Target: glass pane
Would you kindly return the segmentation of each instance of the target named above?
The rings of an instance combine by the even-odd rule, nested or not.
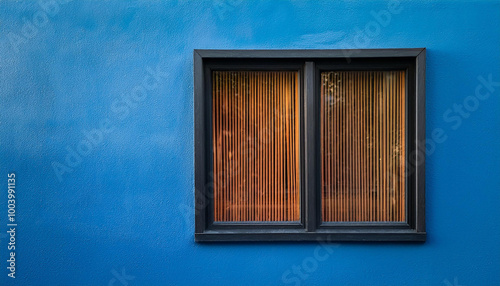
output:
[[[405,221],[405,121],[405,71],[331,71],[321,73],[321,132],[322,172],[322,219],[327,222],[372,222],[385,221],[400,222]]]
[[[212,75],[213,91],[213,121],[214,221],[298,221],[300,212],[299,195],[299,118],[298,73],[293,71],[287,72],[214,71]]]

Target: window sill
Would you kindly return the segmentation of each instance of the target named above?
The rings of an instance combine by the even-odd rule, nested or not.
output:
[[[417,232],[411,229],[391,230],[372,229],[334,230],[321,230],[319,229],[315,232],[308,232],[305,230],[295,230],[287,229],[285,230],[262,231],[258,230],[208,230],[203,233],[195,233],[195,241],[200,242],[224,242],[247,241],[311,241],[334,242],[348,241],[369,242],[382,242],[386,241],[395,242],[424,242],[426,239],[426,232]]]

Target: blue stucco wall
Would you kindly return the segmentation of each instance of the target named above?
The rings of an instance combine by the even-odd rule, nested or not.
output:
[[[381,1],[242,1],[238,0],[200,1],[70,1],[5,1],[0,2],[0,282],[4,285],[334,285],[500,285],[500,2],[407,1],[391,6]],[[196,244],[194,240],[193,75],[192,49],[394,48],[427,47],[427,137],[432,138],[433,132],[445,133],[444,139],[429,143],[426,171],[428,241],[424,244],[340,243],[325,248],[314,243],[288,243]],[[16,279],[7,277],[7,175],[15,171],[17,192]]]

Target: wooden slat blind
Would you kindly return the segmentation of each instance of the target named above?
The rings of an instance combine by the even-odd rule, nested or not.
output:
[[[405,71],[333,71],[321,73],[321,126],[322,176],[322,217],[325,222],[406,221],[405,194]]]
[[[213,95],[213,127],[214,209],[214,221],[298,221],[300,212],[299,195],[299,120],[298,73],[291,71],[270,72],[264,71],[214,71],[212,75]]]

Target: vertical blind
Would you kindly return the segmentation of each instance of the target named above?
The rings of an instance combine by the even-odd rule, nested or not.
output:
[[[321,116],[322,188],[322,217],[325,222],[405,221],[405,83],[405,71],[332,71],[321,73]]]
[[[212,75],[213,168],[214,221],[298,221],[300,212],[299,181],[299,120],[298,73],[294,71],[269,72],[265,71],[214,71]]]
[[[213,97],[212,111],[214,206],[214,221],[298,221],[300,216],[299,111],[298,73],[291,71],[270,72],[264,71],[214,71],[212,75]],[[321,73],[321,131],[322,219],[327,222],[406,221],[405,188],[405,71],[332,71]]]

